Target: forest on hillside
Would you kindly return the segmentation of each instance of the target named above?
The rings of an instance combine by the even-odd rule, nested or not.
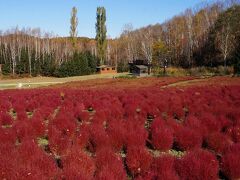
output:
[[[138,59],[145,59],[156,67],[161,66],[164,59],[168,60],[169,66],[188,68],[203,66],[213,67],[222,66],[231,66],[235,65],[235,71],[239,71],[240,51],[240,4],[239,0],[229,0],[205,3],[186,11],[161,24],[152,25],[139,29],[134,29],[131,24],[126,24],[123,29],[122,33],[118,38],[112,39],[108,37],[105,49],[100,59],[106,64],[118,66],[118,71],[127,71],[129,62]],[[77,37],[73,45],[71,37],[59,37],[52,34],[43,32],[38,28],[33,29],[29,28],[20,29],[17,27],[6,31],[0,31],[0,64],[3,64],[2,70],[4,74],[20,75],[22,74],[52,76],[65,76],[82,75],[95,73],[95,69],[100,60],[96,35],[96,39],[81,37]]]

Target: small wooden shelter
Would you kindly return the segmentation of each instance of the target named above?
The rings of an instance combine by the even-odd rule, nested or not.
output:
[[[115,66],[105,65],[100,65],[102,66],[98,66],[97,69],[97,73],[102,74],[113,74],[117,73],[116,67]]]
[[[130,73],[134,74],[132,75],[142,76],[146,76],[150,74],[151,72],[151,65],[146,62],[148,61],[144,60],[136,60],[130,63],[129,64]]]

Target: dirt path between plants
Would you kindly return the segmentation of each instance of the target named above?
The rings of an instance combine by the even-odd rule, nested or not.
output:
[[[237,85],[239,86],[240,84],[240,78],[236,77],[226,76],[216,76],[214,77],[203,77],[190,80],[181,81],[174,83],[172,83],[162,87],[163,88],[179,87],[183,88],[181,87],[201,86],[216,86],[216,85],[220,86]]]
[[[172,83],[162,87],[163,88],[171,87],[184,86],[192,85],[197,83],[206,81],[206,80],[210,78],[199,78],[197,79],[189,80],[177,82],[176,83]]]
[[[44,77],[23,78],[19,79],[5,79],[7,80],[2,79],[2,81],[0,78],[0,90],[7,89],[26,88],[35,88],[39,87],[52,85],[65,83],[69,82],[82,81],[96,79],[110,79],[119,76],[125,75],[128,73],[119,73],[117,74],[100,74],[84,76],[80,76],[63,78]]]

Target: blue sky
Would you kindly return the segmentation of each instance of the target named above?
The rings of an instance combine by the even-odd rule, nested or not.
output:
[[[193,7],[204,0],[0,0],[0,30],[4,30],[18,26],[21,28],[24,27],[29,27],[34,28],[38,27],[47,32],[53,32],[61,36],[69,36],[70,16],[71,8],[75,5],[78,9],[78,16],[79,20],[78,33],[79,36],[95,37],[96,8],[99,6],[104,6],[107,11],[107,21],[108,35],[111,37],[116,37],[120,35],[124,24],[132,23],[133,27],[137,28],[152,24],[161,23],[170,18],[184,11],[186,8]]]

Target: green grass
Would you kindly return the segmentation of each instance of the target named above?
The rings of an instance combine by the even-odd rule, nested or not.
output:
[[[49,143],[48,139],[45,137],[40,137],[37,139],[38,145],[43,147],[48,145]]]

